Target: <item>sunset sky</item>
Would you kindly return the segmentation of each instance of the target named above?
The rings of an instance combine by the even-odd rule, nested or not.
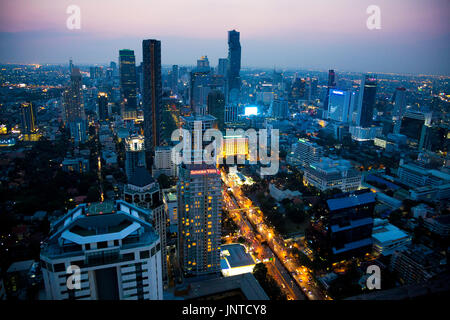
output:
[[[227,31],[233,29],[241,31],[242,67],[265,67],[319,69],[333,68],[337,70],[437,74],[450,75],[449,53],[450,49],[450,0],[285,0],[122,0],[13,0],[0,0],[0,63],[65,63],[72,57],[75,64],[96,63],[107,63],[118,58],[118,50],[124,48],[135,49],[138,64],[142,59],[142,39],[155,38],[162,41],[162,64],[192,65],[201,55],[208,55],[211,64],[216,67],[218,57],[227,57]],[[73,3],[81,8],[81,30],[69,30],[66,26],[66,8]],[[367,7],[372,4],[381,7],[381,30],[367,30]]]

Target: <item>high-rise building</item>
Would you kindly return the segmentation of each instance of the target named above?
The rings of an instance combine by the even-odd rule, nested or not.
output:
[[[144,125],[145,147],[149,155],[154,155],[154,150],[160,143],[160,125],[163,106],[162,97],[161,63],[161,43],[159,40],[151,39],[149,40],[143,40],[143,73],[144,77],[143,82],[143,98],[144,120]]]
[[[170,84],[170,88],[175,92],[177,92],[178,83],[179,75],[178,65],[173,65],[170,79],[171,83]]]
[[[208,60],[207,56],[202,56],[201,58],[197,60],[197,68],[201,70],[210,70],[209,60]]]
[[[226,124],[230,124],[238,122],[239,108],[238,104],[232,103],[231,104],[227,104],[225,107],[225,119],[224,119]]]
[[[370,127],[373,121],[373,114],[376,101],[377,78],[376,75],[364,75],[362,79],[359,94],[358,111],[357,122],[357,126],[365,128]]]
[[[190,164],[181,164],[179,168],[179,179],[177,185],[178,215],[178,245],[180,264],[185,274],[193,276],[220,272],[221,215],[222,197],[222,190],[220,173],[215,164],[207,164],[202,161],[204,146],[210,142],[204,142],[200,146],[196,137],[203,134],[207,129],[215,127],[215,118],[209,115],[201,116],[182,117],[182,127],[190,132],[192,138],[192,155]]]
[[[336,121],[348,123],[351,118],[351,101],[352,93],[351,91],[334,89],[330,89],[329,94],[328,105],[327,110],[328,108],[328,118]]]
[[[146,167],[144,137],[138,135],[134,135],[129,137],[125,139],[125,148],[126,152],[125,159],[125,169],[128,180],[133,176],[136,171],[137,167]]]
[[[36,132],[36,113],[37,115],[36,109],[33,103],[29,102],[25,102],[21,104],[21,108],[22,132],[24,134],[31,134]]]
[[[408,138],[417,142],[420,142],[421,138],[425,132],[425,127],[431,125],[432,112],[409,111],[405,112],[402,118],[400,128],[400,133],[408,137]]]
[[[309,100],[315,100],[317,97],[317,91],[318,79],[316,78],[310,78],[309,85]]]
[[[319,162],[321,157],[323,156],[324,149],[320,146],[315,143],[300,138],[297,142],[292,145],[291,154],[288,155],[288,160],[291,164],[298,165],[305,167],[307,167],[312,163]]]
[[[290,101],[295,102],[299,100],[304,100],[307,98],[306,95],[306,83],[305,79],[297,78],[293,81],[289,95],[289,97]]]
[[[277,119],[288,119],[289,117],[289,112],[288,101],[282,98],[278,99],[274,99],[271,104],[272,116]]]
[[[104,92],[99,92],[97,102],[98,100],[98,116],[100,121],[104,121],[108,119],[108,94]]]
[[[331,89],[336,87],[336,78],[335,71],[332,69],[330,69],[328,75],[328,79],[326,93],[323,108],[326,109],[327,109],[328,105],[330,88]]]
[[[178,231],[180,264],[186,275],[199,275],[220,272],[221,217],[222,195],[221,177],[219,172],[215,165],[199,164],[181,165],[177,189],[178,207],[179,213],[178,218],[179,233]]]
[[[394,100],[394,110],[392,115],[392,119],[394,122],[394,126],[393,133],[397,134],[400,133],[401,123],[402,118],[406,110],[406,89],[402,87],[398,88],[397,88],[394,94],[395,95]]]
[[[217,74],[222,76],[225,77],[227,76],[228,63],[228,59],[226,58],[219,58],[218,63]]]
[[[219,130],[223,131],[224,129],[225,106],[225,97],[222,91],[216,89],[209,92],[207,99],[207,103],[208,113],[215,117],[217,119],[217,123]]]
[[[124,49],[119,51],[119,61],[120,83],[121,95],[124,105],[124,113],[126,113],[125,117],[128,117],[128,113],[136,112],[137,105],[136,90],[136,83],[137,79],[136,74],[136,70],[135,55],[133,50]]]
[[[239,102],[238,100],[240,95],[241,87],[240,68],[241,70],[241,52],[240,37],[240,33],[235,30],[231,30],[233,31],[228,31],[228,58],[227,81],[227,102]]]
[[[167,281],[167,252],[166,248],[167,238],[167,218],[165,212],[159,183],[151,176],[146,168],[142,166],[136,168],[133,174],[124,188],[123,195],[125,201],[139,207],[151,210],[151,216],[149,219],[160,238],[161,248],[161,255],[162,275],[163,281]]]
[[[351,165],[350,161],[343,159],[334,159],[325,157],[321,157],[320,161],[311,163],[306,167],[304,169],[303,181],[305,185],[311,185],[322,191],[338,188],[343,192],[348,192],[357,190],[360,188],[362,175],[360,171],[359,171]]]
[[[326,201],[326,213],[318,217],[311,221],[311,227],[307,232],[306,237],[314,250],[318,252],[320,256],[327,257],[332,261],[339,261],[342,259],[364,255],[366,253],[370,253],[372,249],[372,243],[373,215],[376,202],[374,193],[367,189],[350,193],[345,193],[336,195]]]
[[[163,300],[163,294],[160,238],[152,224],[152,210],[140,208],[121,200],[97,203],[81,204],[71,210],[61,218],[52,223],[50,237],[46,240],[41,248],[40,258],[47,299],[54,300],[70,299],[83,300]],[[69,276],[79,271],[79,282],[69,280]]]
[[[85,113],[82,92],[82,77],[79,69],[75,67],[72,67],[71,79],[69,88],[63,92],[63,98],[65,121],[67,123],[69,123],[79,119],[85,119]]]
[[[192,112],[200,115],[204,115],[208,113],[207,108],[208,95],[210,91],[210,68],[198,68],[190,72],[190,103]]]
[[[158,146],[155,150],[154,160],[153,164],[152,173],[153,177],[157,177],[162,174],[164,174],[167,176],[177,176],[177,171],[178,167],[177,166],[172,159],[172,146]]]

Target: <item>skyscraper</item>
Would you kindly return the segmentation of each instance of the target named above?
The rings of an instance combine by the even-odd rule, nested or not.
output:
[[[135,112],[137,107],[136,88],[136,70],[134,50],[124,49],[119,51],[119,62],[120,82],[121,96],[124,106],[124,114],[123,116],[132,118],[136,116]]]
[[[21,104],[22,126],[22,133],[25,134],[30,134],[35,132],[36,130],[36,109],[32,102],[25,102]]]
[[[160,237],[153,226],[152,219],[153,213],[151,209],[143,209],[121,200],[96,203],[82,204],[69,211],[61,218],[53,223],[49,238],[43,243],[40,253],[40,260],[47,299],[56,300],[70,299],[85,300],[163,300],[163,292]],[[68,278],[70,268],[72,275],[78,266],[80,273],[80,287],[70,288],[67,284],[72,282]]]
[[[208,56],[202,56],[201,58],[197,60],[197,68],[200,69],[205,69],[209,70],[210,68],[209,61],[207,57]]]
[[[216,89],[209,92],[207,99],[208,113],[215,117],[217,119],[217,123],[219,130],[223,131],[224,129],[225,106],[225,97],[222,91]]]
[[[144,121],[145,148],[149,155],[153,155],[155,147],[160,144],[160,127],[162,108],[162,91],[161,68],[161,44],[160,40],[151,39],[147,40],[143,40],[143,97]]]
[[[108,97],[107,93],[103,92],[99,92],[98,95],[98,116],[100,121],[105,121],[107,118],[108,120]]]
[[[326,110],[328,107],[329,95],[330,89],[335,88],[336,84],[336,82],[335,71],[332,69],[330,69],[328,75],[328,80],[326,94],[323,107]]]
[[[177,88],[178,84],[179,74],[178,65],[173,65],[172,68],[171,76],[170,81],[171,81],[170,85],[171,89],[175,92],[177,92]]]
[[[218,63],[217,74],[221,75],[225,77],[227,76],[228,60],[227,58],[219,58]]]
[[[177,184],[178,214],[178,244],[180,263],[184,273],[191,276],[220,272],[221,215],[222,197],[221,175],[214,164],[207,164],[202,161],[203,145],[199,145],[198,152],[194,151],[192,155],[192,161],[197,163],[181,164],[179,170],[179,179]],[[200,116],[182,117],[182,127],[190,132],[192,138],[192,149],[198,146],[197,135],[202,135],[207,129],[215,127],[215,118],[210,115]]]
[[[82,91],[82,77],[79,68],[73,67],[72,65],[71,81],[70,85],[68,89],[64,91],[63,96],[63,100],[65,120],[66,125],[69,127],[71,134],[71,138],[74,139],[75,143],[82,143],[86,140],[87,128]]]
[[[81,118],[84,119],[85,117],[84,106],[82,94],[82,77],[79,69],[75,67],[72,67],[71,79],[69,88],[63,93],[63,97],[65,120],[66,124]]]
[[[368,75],[363,76],[360,87],[358,107],[357,126],[365,128],[369,127],[372,123],[373,115],[374,108],[376,100],[377,78],[376,75]]]
[[[190,100],[191,110],[195,113],[200,115],[204,115],[208,113],[207,108],[208,95],[210,91],[210,83],[211,79],[210,74],[210,69],[202,67],[191,71],[190,76]]]
[[[271,104],[272,116],[277,119],[288,119],[289,117],[289,110],[288,101],[282,98],[278,99],[274,99]]]
[[[328,119],[330,119],[341,122],[348,122],[351,117],[351,102],[351,98],[352,92],[345,90],[332,89],[329,91],[328,110]]]
[[[241,69],[241,52],[240,37],[240,33],[235,30],[230,30],[232,31],[228,31],[228,61],[227,78],[228,82],[227,84],[228,88],[227,93],[227,97],[229,102],[238,102],[239,97],[241,88],[240,67]]]
[[[125,163],[125,169],[128,180],[130,180],[135,173],[138,167],[146,167],[145,154],[144,138],[138,135],[129,136],[125,141],[126,156]]]
[[[394,127],[393,132],[397,134],[400,132],[402,118],[406,110],[406,89],[402,87],[398,88],[397,88],[394,94],[395,95],[394,100],[394,109],[392,117],[392,119],[394,122]]]

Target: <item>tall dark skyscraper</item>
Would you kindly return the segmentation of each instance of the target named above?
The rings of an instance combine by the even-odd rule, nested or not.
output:
[[[323,107],[326,110],[328,107],[329,95],[330,89],[335,88],[336,86],[336,82],[335,71],[332,69],[330,69],[328,75],[328,80],[326,94]]]
[[[376,99],[377,79],[376,75],[364,75],[361,82],[360,90],[359,95],[358,112],[357,125],[361,127],[366,128],[372,124],[373,114]]]
[[[241,86],[240,72],[241,64],[241,52],[240,37],[240,33],[235,30],[231,30],[233,31],[228,31],[228,58],[227,81],[228,81],[227,85],[228,89],[227,91],[228,97],[228,101],[233,102],[238,102],[236,101],[232,101],[239,97]]]
[[[177,87],[178,83],[179,75],[178,65],[173,65],[172,68],[171,76],[170,81],[171,81],[170,86],[172,90],[176,92],[177,91]]]
[[[143,95],[144,125],[145,149],[150,155],[154,155],[154,148],[160,144],[160,126],[162,111],[162,89],[161,66],[161,44],[160,40],[150,39],[148,40],[143,40]]]
[[[63,99],[65,115],[65,122],[68,123],[81,119],[85,119],[85,115],[83,99],[82,94],[82,77],[79,68],[73,67],[72,65],[71,80],[70,85],[68,89],[63,93]]]
[[[207,99],[208,113],[213,116],[217,119],[217,124],[219,129],[223,132],[224,128],[225,106],[225,97],[222,91],[216,89],[209,92]]]
[[[207,113],[207,98],[210,91],[210,84],[211,80],[210,73],[210,68],[201,67],[193,70],[190,74],[190,97],[191,111],[197,114],[203,115]]]
[[[98,116],[100,121],[105,121],[107,118],[108,120],[108,97],[107,93],[103,92],[99,92],[98,95]]]
[[[124,49],[119,51],[119,63],[120,81],[121,97],[124,103],[124,112],[136,111],[137,106],[136,89],[136,70],[134,50]]]

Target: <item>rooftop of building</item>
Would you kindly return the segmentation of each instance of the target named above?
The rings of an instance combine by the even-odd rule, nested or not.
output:
[[[343,194],[339,195],[335,198],[327,200],[327,204],[329,209],[333,211],[342,209],[354,207],[367,204],[375,203],[375,197],[374,193],[370,192],[366,192],[362,193],[355,193]]]
[[[130,246],[137,246],[151,243],[155,241],[159,238],[152,225],[149,221],[152,214],[151,210],[142,209],[121,200],[82,204],[71,210],[58,220],[51,224],[51,235],[45,242],[41,249],[41,255],[52,257],[56,256],[80,254],[81,249],[80,245],[91,243],[116,240],[125,240]]]
[[[246,266],[255,265],[255,261],[251,254],[247,252],[243,245],[238,243],[232,244],[221,245],[221,268],[226,269]]]
[[[379,219],[374,219],[374,227],[372,233],[372,238],[381,243],[390,241],[394,241],[409,237],[409,235],[405,232],[393,225],[387,222],[387,220]]]
[[[130,178],[128,182],[128,184],[140,187],[143,187],[155,182],[155,180],[150,174],[146,168],[141,166],[136,168],[134,173]]]
[[[184,297],[187,300],[201,299],[205,297],[208,297],[222,293],[237,290],[239,289],[247,300],[269,300],[269,298],[253,275],[249,273],[242,274],[228,277],[222,277],[195,282],[189,284],[190,289]]]

